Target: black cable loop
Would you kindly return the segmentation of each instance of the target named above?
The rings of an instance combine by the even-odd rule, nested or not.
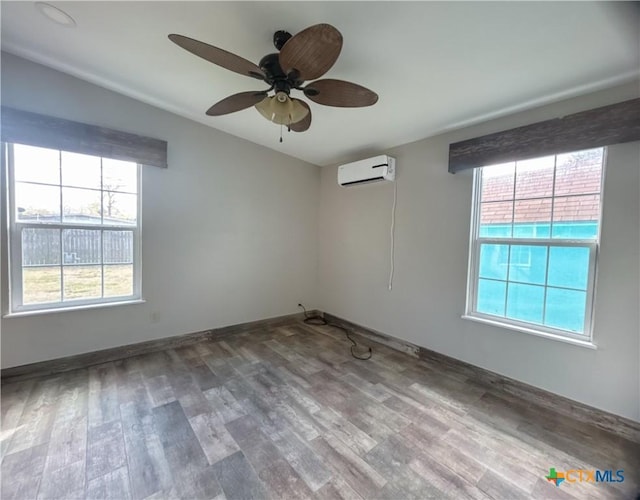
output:
[[[303,323],[318,326],[330,326],[342,330],[345,334],[346,338],[353,344],[350,348],[351,355],[356,359],[361,360],[369,360],[372,356],[372,348],[368,346],[368,356],[361,356],[355,353],[354,349],[358,347],[357,342],[352,338],[348,329],[335,323],[330,323],[323,317],[319,315],[309,315],[306,309],[301,303],[297,305],[302,308],[304,312],[304,318]]]

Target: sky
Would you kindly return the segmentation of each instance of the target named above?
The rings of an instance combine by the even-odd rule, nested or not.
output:
[[[56,214],[60,212],[61,194],[65,214],[98,214],[102,196],[106,215],[107,205],[111,204],[114,215],[135,221],[137,209],[137,165],[134,163],[23,145],[14,144],[14,176],[16,183],[16,207],[25,208],[28,212]],[[108,195],[101,193],[101,187],[109,191]]]

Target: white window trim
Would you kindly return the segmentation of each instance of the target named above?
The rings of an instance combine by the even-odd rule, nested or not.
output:
[[[599,206],[598,233],[594,240],[576,240],[553,238],[540,239],[480,237],[480,212],[481,178],[479,169],[474,169],[473,176],[472,206],[469,248],[465,313],[462,318],[537,336],[554,340],[558,340],[585,347],[596,348],[593,329],[598,269],[598,258],[600,243],[603,208],[603,199],[607,153],[607,149],[603,147],[603,154]],[[587,302],[585,308],[585,320],[584,333],[580,334],[539,324],[515,320],[508,318],[482,313],[475,310],[475,306],[477,298],[477,285],[479,278],[479,262],[480,248],[482,243],[489,244],[570,247],[580,247],[589,248],[589,270],[587,286]],[[549,261],[547,255],[547,267]]]
[[[501,321],[496,321],[494,316],[486,318],[475,315],[465,315],[467,314],[461,316],[462,319],[473,321],[479,323],[488,325],[510,331],[520,333],[524,333],[550,340],[556,341],[587,348],[596,350],[598,348],[597,344],[591,341],[583,339],[576,339],[569,337],[558,335],[554,333],[547,333],[527,326],[523,327],[515,325],[507,324]]]
[[[15,208],[15,197],[13,151],[12,143],[1,143],[2,155],[2,161],[5,171],[7,180],[5,193],[8,205],[7,210],[9,295],[8,313],[3,316],[8,318],[53,312],[79,310],[100,307],[140,303],[145,302],[142,298],[141,229],[141,209],[142,201],[141,164],[137,165],[136,175],[137,179],[136,210],[137,210],[136,225],[119,225],[64,223],[37,223],[16,221]],[[130,230],[133,234],[133,294],[125,296],[105,297],[86,299],[69,300],[52,303],[31,304],[27,305],[22,304],[22,258],[16,256],[22,256],[22,243],[21,232],[23,228],[72,229],[83,229],[105,231]],[[61,294],[64,286],[64,277],[61,273]],[[60,204],[60,214],[63,215],[62,198]],[[100,266],[104,269],[105,263],[101,262]],[[64,264],[61,259],[60,267]]]

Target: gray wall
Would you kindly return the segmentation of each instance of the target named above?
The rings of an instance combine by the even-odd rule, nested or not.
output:
[[[395,278],[393,292],[387,289],[389,266],[389,228],[394,185],[387,183],[340,189],[336,181],[336,168],[323,168],[321,178],[319,228],[319,308],[343,318],[567,397],[640,421],[639,262],[639,198],[640,144],[634,143],[610,147],[604,189],[602,239],[596,301],[594,339],[599,349],[594,350],[461,319],[465,306],[472,184],[472,174],[447,174],[448,143],[636,97],[638,85],[629,85],[507,117],[385,151],[397,158],[397,189]]]
[[[2,319],[2,366],[7,367],[190,332],[298,312],[297,303],[315,304],[317,253],[317,211],[319,203],[319,168],[182,118],[58,72],[7,54],[2,54],[2,104],[167,140],[169,145],[169,169],[144,167],[142,177],[142,244],[143,294],[146,304]],[[3,311],[6,312],[6,254],[3,250]]]
[[[396,273],[393,292],[387,291],[392,185],[382,184],[343,189],[336,184],[336,168],[318,168],[5,53],[2,57],[2,104],[165,139],[169,142],[169,169],[145,168],[143,172],[143,293],[146,304],[1,320],[3,368],[136,342],[296,312],[296,304],[300,301],[369,327],[557,393],[640,421],[639,228],[640,147],[637,143],[610,147],[604,193],[604,216],[596,304],[595,333],[596,351],[463,320],[468,252],[471,193],[471,174],[447,174],[448,143],[634,97],[638,86],[631,85],[533,110],[389,150],[398,160],[396,240]],[[2,253],[2,308],[6,312],[6,255]]]

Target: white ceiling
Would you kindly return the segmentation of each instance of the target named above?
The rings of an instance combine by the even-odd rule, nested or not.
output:
[[[44,18],[31,2],[1,1],[1,49],[79,77],[248,140],[319,165],[335,163],[359,154],[371,154],[448,130],[534,106],[629,81],[638,76],[640,65],[640,8],[634,3],[548,2],[80,2],[50,2],[74,17],[78,27],[68,29]],[[349,80],[374,90],[381,98],[374,107],[355,109],[332,108],[310,103],[314,118],[309,132],[285,134],[283,144],[279,143],[279,126],[269,123],[252,108],[225,117],[206,117],[205,110],[220,99],[237,92],[264,88],[260,82],[228,71],[189,54],[166,39],[169,33],[178,33],[218,46],[257,63],[264,55],[275,51],[271,41],[273,32],[281,28],[294,33],[319,22],[331,23],[343,33],[344,44],[340,58],[325,77]]]

